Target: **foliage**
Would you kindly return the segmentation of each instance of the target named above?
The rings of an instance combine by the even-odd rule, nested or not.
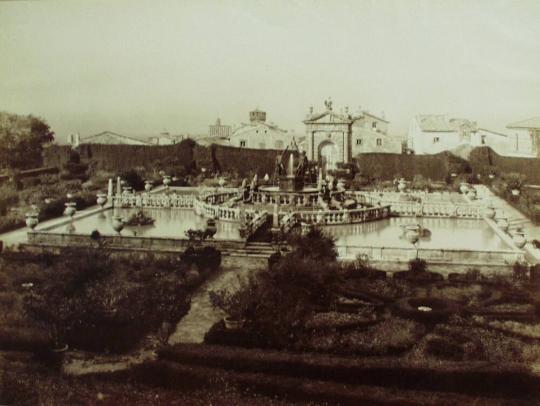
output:
[[[139,210],[131,215],[127,222],[125,224],[128,226],[145,226],[154,224],[155,220],[155,219],[150,216],[146,215],[142,210]]]
[[[131,187],[136,191],[140,191],[144,190],[145,185],[145,181],[139,173],[139,172],[133,169],[131,169],[120,173],[119,175],[121,178],[123,180]]]
[[[428,266],[427,262],[423,259],[419,258],[414,258],[416,259],[411,259],[409,262],[409,270],[412,272],[424,272],[427,270]]]
[[[325,262],[327,261],[331,262],[336,260],[337,256],[337,252],[335,246],[335,242],[333,238],[327,235],[319,228],[313,226],[305,236],[291,234],[290,242],[295,252],[294,255],[303,258],[308,258],[317,261]]]
[[[2,166],[12,169],[21,169],[37,167],[41,166],[42,159],[41,155],[43,147],[54,140],[54,134],[47,123],[43,120],[30,115],[24,116],[0,112],[0,162]]]
[[[529,266],[525,263],[515,262],[512,267],[512,272],[513,280],[516,282],[526,282],[528,279],[529,270]]]

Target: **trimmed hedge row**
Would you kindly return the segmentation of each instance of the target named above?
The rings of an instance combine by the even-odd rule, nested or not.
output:
[[[526,176],[526,183],[540,184],[540,158],[525,158],[501,156],[494,151],[489,147],[477,147],[471,151],[469,159],[470,164],[474,172],[484,174],[491,168],[495,168],[500,173],[508,173],[515,172],[520,173]]]
[[[459,171],[457,168],[467,169],[468,165],[466,161],[453,155],[448,152],[445,152],[433,155],[415,155],[401,154],[379,153],[372,153],[360,154],[354,158],[359,168],[359,173],[365,176],[371,177],[375,177],[382,180],[391,180],[399,176],[411,180],[416,175],[421,175],[426,178],[436,181],[441,181],[446,179],[450,172]]]
[[[446,391],[474,395],[510,397],[540,396],[540,377],[529,374],[526,369],[518,365],[506,365],[502,367],[482,362],[473,362],[468,364],[449,362],[437,362],[436,367],[415,364],[397,359],[357,359],[327,356],[313,353],[299,354],[204,345],[179,345],[159,350],[158,355],[160,360],[171,361],[184,364],[232,370],[236,372],[273,374],[288,377],[300,376],[305,379],[329,380],[347,384],[362,385],[375,385],[410,390]]]
[[[204,167],[210,171],[231,172],[237,172],[241,177],[256,173],[261,177],[267,173],[272,176],[274,169],[276,155],[281,151],[275,150],[265,150],[241,148],[220,145],[200,146],[192,140],[185,140],[177,144],[165,146],[92,144],[83,144],[78,149],[81,159],[85,162],[93,161],[97,169],[119,171],[140,167],[146,167],[158,160],[168,160],[173,159],[184,164],[187,169],[196,166],[199,170]],[[69,161],[72,150],[70,146],[52,146],[44,150],[43,154],[45,165],[49,166],[64,167]]]

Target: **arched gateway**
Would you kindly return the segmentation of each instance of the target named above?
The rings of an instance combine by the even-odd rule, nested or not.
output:
[[[352,133],[351,126],[353,122],[353,118],[347,112],[344,114],[338,114],[332,111],[332,101],[325,101],[326,111],[323,113],[314,113],[312,108],[304,122],[306,129],[307,153],[309,161],[318,161],[321,165],[325,160],[329,170],[331,164],[334,168],[340,162],[351,162],[351,145]]]

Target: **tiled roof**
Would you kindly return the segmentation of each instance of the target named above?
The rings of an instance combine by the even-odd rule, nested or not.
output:
[[[277,132],[280,134],[284,134],[288,132],[279,128],[275,125],[264,122],[257,121],[247,124],[242,124],[237,128],[232,133],[231,137],[239,135],[243,133],[248,132],[259,130],[264,130],[273,132]]]
[[[105,131],[98,134],[87,137],[81,139],[80,144],[115,144],[138,145],[149,145],[148,143],[138,139],[133,138],[116,133],[109,131]]]
[[[489,132],[489,133],[500,136],[505,137],[509,137],[507,136],[509,135],[505,134],[491,130],[484,128],[478,128],[479,131]]]
[[[422,131],[429,132],[454,132],[465,126],[470,128],[476,130],[477,127],[475,122],[466,119],[454,118],[449,119],[444,115],[417,115],[416,119]]]
[[[535,117],[528,119],[512,123],[508,125],[507,124],[507,128],[515,128],[536,129],[540,129],[540,115],[539,117]]]

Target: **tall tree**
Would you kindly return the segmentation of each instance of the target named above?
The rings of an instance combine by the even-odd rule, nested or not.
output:
[[[54,140],[54,133],[43,119],[31,115],[23,116],[4,112],[0,112],[0,167],[12,169],[25,169],[40,166],[42,161],[42,154],[43,146]]]

